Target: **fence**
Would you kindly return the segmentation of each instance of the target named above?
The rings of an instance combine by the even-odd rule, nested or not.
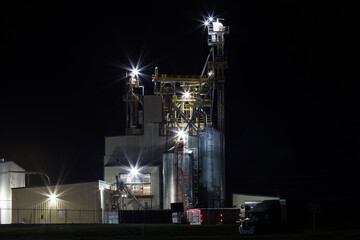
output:
[[[2,208],[0,211],[0,224],[20,223],[27,224],[78,224],[93,223],[97,223],[118,224],[118,211],[89,210],[81,210],[59,209],[16,209]]]
[[[171,223],[171,210],[113,210],[109,211],[97,210],[85,210],[55,209],[44,209],[40,208],[28,209],[20,209],[0,208],[0,224],[14,224],[18,223],[25,224],[85,224],[102,223],[106,224],[139,223],[147,223],[158,224]]]
[[[155,224],[167,224],[172,222],[172,214],[171,210],[121,210],[117,212],[119,213],[118,217],[118,222],[120,223],[137,224],[141,223],[150,224],[148,223]]]
[[[172,210],[111,210],[107,211],[101,210],[91,210],[57,209],[45,209],[41,208],[27,209],[18,209],[0,208],[0,223],[3,224],[19,223],[24,224],[102,224],[100,223],[109,224],[165,224],[172,223]],[[201,218],[203,224],[209,224],[228,223],[233,224],[239,221],[240,209],[201,209]]]

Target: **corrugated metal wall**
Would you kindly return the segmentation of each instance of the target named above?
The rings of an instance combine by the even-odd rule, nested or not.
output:
[[[15,223],[21,222],[26,223],[99,223],[103,221],[103,214],[102,210],[108,210],[101,208],[101,205],[105,206],[107,205],[111,206],[111,199],[108,199],[110,194],[106,194],[107,189],[101,190],[99,188],[99,182],[91,182],[87,183],[82,183],[43,187],[25,188],[13,189],[13,197],[12,222]],[[103,204],[101,204],[101,200],[104,200]],[[54,198],[50,197],[54,194]]]

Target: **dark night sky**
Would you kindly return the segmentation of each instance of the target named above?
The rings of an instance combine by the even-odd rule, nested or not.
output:
[[[150,77],[156,65],[161,73],[176,74],[199,74],[209,50],[203,30],[198,23],[206,13],[214,11],[216,16],[225,18],[231,30],[225,46],[229,62],[226,86],[226,167],[228,191],[289,196],[310,196],[314,198],[332,198],[340,196],[359,199],[358,170],[355,165],[359,158],[359,80],[358,58],[359,54],[358,19],[353,7],[345,4],[310,1],[294,1],[279,3],[263,3],[251,1],[149,1],[145,4],[133,1],[124,5],[123,1],[61,1],[57,2],[23,1],[9,1],[1,4],[0,146],[0,157],[16,162],[27,170],[48,172],[53,181],[72,182],[96,180],[102,178],[102,166],[104,151],[104,137],[123,134],[125,117],[121,97],[122,90],[121,79],[126,71],[119,66],[142,60],[141,66],[147,66],[142,79],[149,94],[152,89]]]

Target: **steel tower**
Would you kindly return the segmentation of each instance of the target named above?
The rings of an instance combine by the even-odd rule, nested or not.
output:
[[[229,27],[222,24],[222,19],[218,18],[215,22],[212,18],[205,22],[208,34],[207,44],[211,47],[203,68],[201,74],[196,76],[158,74],[158,67],[153,75],[154,89],[154,94],[162,96],[163,112],[163,118],[160,134],[174,138],[174,144],[167,147],[173,150],[173,157],[164,157],[163,166],[175,166],[171,171],[169,167],[164,172],[170,171],[164,179],[174,175],[175,183],[165,183],[166,187],[172,184],[174,189],[168,190],[176,195],[171,198],[178,202],[183,202],[186,208],[195,207],[199,202],[202,207],[220,207],[224,205],[225,193],[224,159],[225,105],[224,90],[225,76],[224,72],[227,66],[227,61],[224,50],[225,35],[229,34]],[[190,153],[198,152],[195,157]],[[185,133],[186,138],[182,137]]]

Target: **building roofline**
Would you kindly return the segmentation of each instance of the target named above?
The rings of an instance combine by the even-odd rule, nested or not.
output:
[[[11,163],[24,170],[25,172],[25,169],[15,162],[13,161],[0,161],[0,164],[7,164]]]
[[[29,189],[33,188],[48,187],[64,186],[69,185],[81,184],[92,183],[100,183],[104,184],[113,185],[112,183],[107,182],[103,180],[98,180],[96,181],[92,181],[72,183],[58,184],[47,185],[39,186],[24,187],[12,188],[12,190],[21,189]]]

